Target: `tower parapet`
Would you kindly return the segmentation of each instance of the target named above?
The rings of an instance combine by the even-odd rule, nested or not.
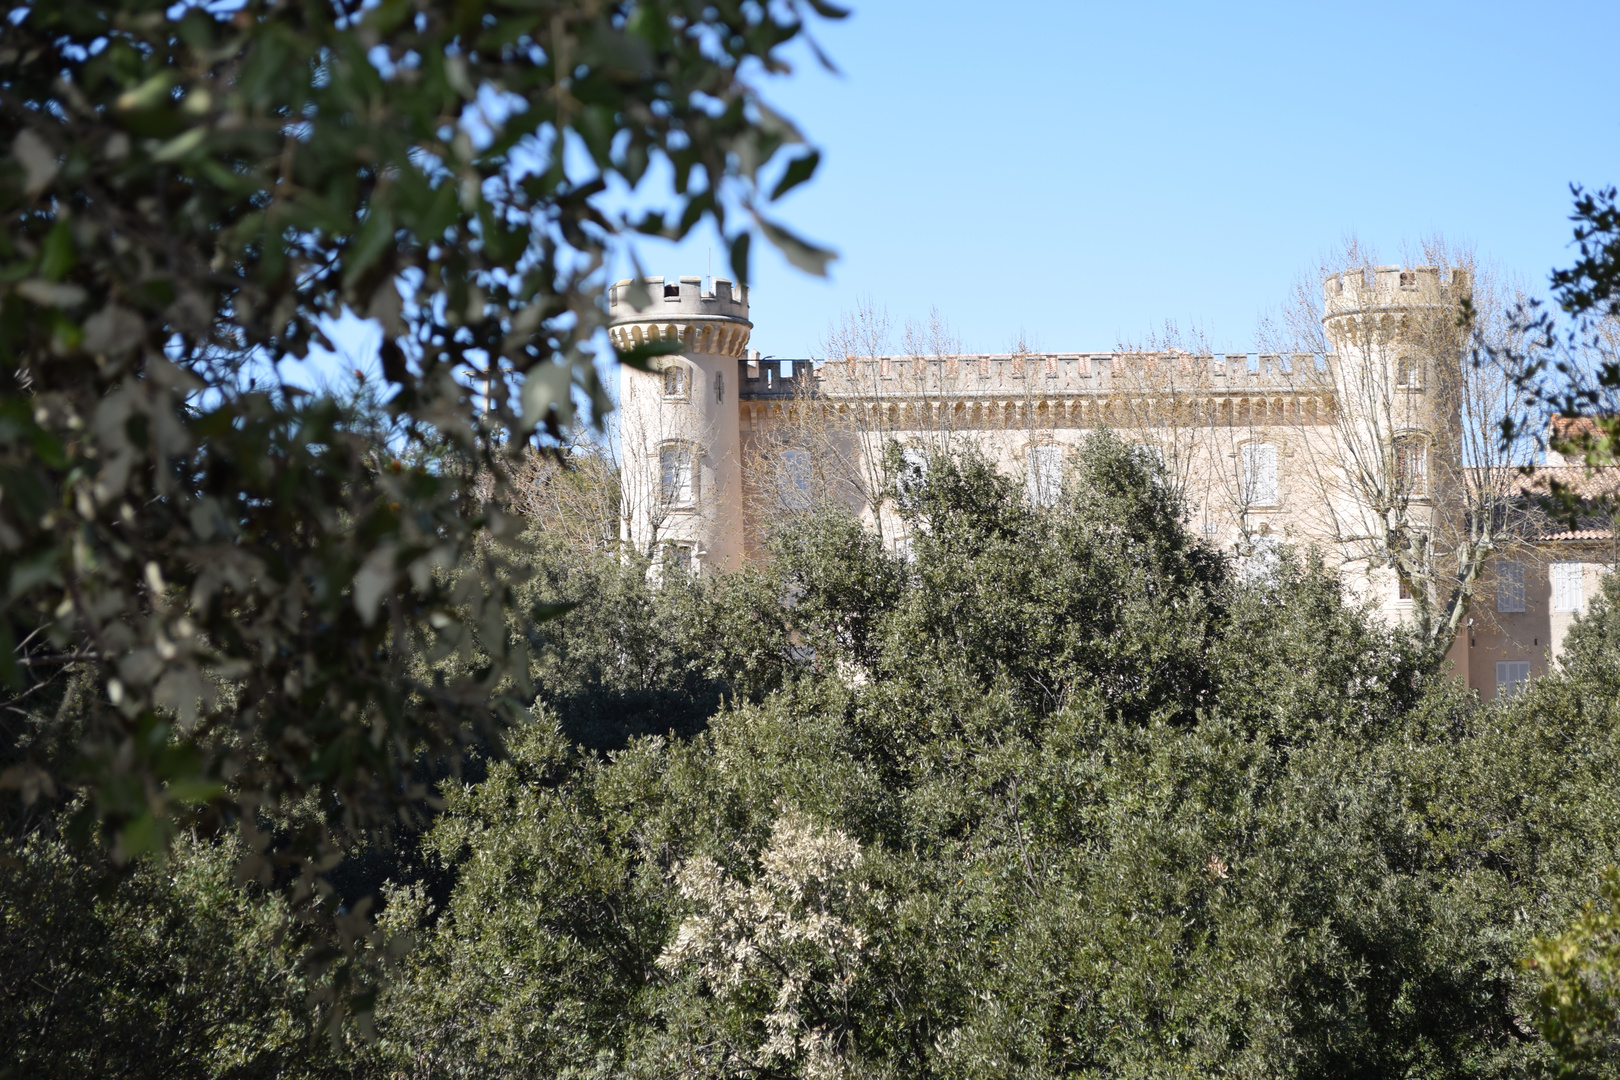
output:
[[[1348,270],[1325,277],[1323,287],[1323,325],[1335,345],[1367,335],[1371,319],[1382,329],[1398,335],[1404,327],[1389,321],[1422,310],[1434,311],[1453,304],[1469,293],[1471,284],[1468,272],[1461,268],[1446,269],[1433,266],[1403,267],[1397,265]]]
[[[684,351],[739,358],[744,356],[753,324],[749,321],[748,289],[725,279],[714,279],[711,291],[704,291],[700,277],[691,276],[669,281],[662,277],[644,278],[647,305],[638,309],[634,302],[634,281],[623,278],[609,289],[610,339],[621,350],[656,341],[680,340]]]

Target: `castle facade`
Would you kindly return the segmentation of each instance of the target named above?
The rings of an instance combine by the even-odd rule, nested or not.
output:
[[[1088,432],[1106,426],[1151,455],[1186,501],[1195,534],[1236,557],[1246,573],[1263,573],[1281,544],[1318,547],[1354,596],[1394,620],[1417,620],[1454,643],[1448,656],[1457,674],[1489,699],[1544,671],[1616,556],[1613,528],[1568,530],[1525,508],[1525,488],[1554,475],[1583,473],[1553,456],[1530,478],[1496,445],[1498,384],[1470,363],[1456,313],[1471,284],[1462,269],[1386,266],[1335,274],[1324,282],[1321,316],[1326,348],[1320,353],[1199,355],[1180,351],[839,357],[822,360],[762,360],[751,344],[747,289],[722,279],[620,281],[611,288],[611,337],[620,349],[667,341],[679,349],[644,371],[621,367],[622,539],[634,549],[696,572],[724,571],[761,556],[770,528],[794,514],[831,501],[846,506],[902,554],[911,543],[890,496],[909,483],[925,483],[930,456],[971,444],[1023,484],[1037,505],[1057,501],[1069,454]],[[1459,581],[1472,591],[1472,603],[1456,604]]]

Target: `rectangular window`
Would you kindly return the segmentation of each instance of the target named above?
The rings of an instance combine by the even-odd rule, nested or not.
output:
[[[1496,610],[1501,613],[1519,613],[1525,611],[1524,568],[1522,563],[1504,561],[1496,564],[1497,591]]]
[[[1498,661],[1495,666],[1496,670],[1496,688],[1498,697],[1510,697],[1519,692],[1529,681],[1530,663],[1526,661]]]
[[[1398,441],[1396,448],[1396,465],[1398,478],[1403,492],[1409,496],[1422,497],[1426,495],[1426,446],[1423,440],[1418,438],[1404,438]]]
[[[1279,540],[1274,536],[1268,535],[1254,538],[1250,555],[1243,561],[1242,572],[1245,580],[1251,582],[1263,582],[1274,578],[1280,565]]]
[[[670,543],[665,545],[666,558],[669,566],[680,573],[690,575],[695,571],[696,563],[694,547],[688,543]]]
[[[1277,462],[1277,446],[1269,444],[1250,443],[1242,446],[1243,500],[1246,506],[1270,506],[1279,504],[1279,492]]]
[[[694,490],[691,448],[686,446],[665,446],[661,452],[661,498],[666,505],[689,505],[693,500]]]
[[[781,453],[779,465],[779,499],[783,510],[805,510],[811,508],[811,462],[809,453],[801,449],[788,449]]]
[[[672,365],[664,369],[664,396],[669,397],[677,397],[684,396],[686,389],[686,373],[684,368],[678,365]]]
[[[1037,506],[1049,507],[1057,504],[1061,494],[1063,463],[1062,447],[1054,445],[1038,445],[1030,448],[1028,465],[1027,492],[1030,503]]]
[[[901,499],[908,502],[920,493],[926,484],[928,467],[928,456],[926,451],[919,447],[914,446],[902,448],[900,474],[897,478],[897,485]]]
[[[1583,604],[1583,563],[1551,563],[1550,570],[1552,592],[1553,612],[1575,613],[1581,611]]]

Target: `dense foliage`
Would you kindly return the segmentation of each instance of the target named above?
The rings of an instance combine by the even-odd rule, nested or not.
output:
[[[526,715],[534,694],[529,643],[549,609],[524,608],[517,523],[500,508],[511,460],[533,437],[555,446],[584,400],[600,415],[610,403],[597,375],[609,265],[637,234],[676,238],[705,223],[719,230],[744,281],[750,234],[760,231],[799,265],[818,271],[828,257],[763,215],[771,202],[811,176],[818,158],[759,95],[815,14],[840,14],[821,0],[541,0],[537,2],[59,0],[8,7],[0,31],[0,781],[8,836],[67,831],[121,862],[165,850],[178,832],[242,832],[245,877],[287,889],[313,945],[310,971],[362,953],[366,923],[333,905],[328,870],[345,851],[379,847],[429,799],[419,760],[450,763]],[[321,344],[345,312],[380,323],[383,427],[363,425],[336,400],[283,383],[278,363]],[[363,990],[331,998],[365,1006]]]
[[[375,1040],[334,1055],[279,1042],[283,1075],[472,1076],[1526,1076],[1552,1062],[1535,1028],[1541,977],[1521,963],[1535,941],[1575,916],[1620,848],[1620,702],[1614,589],[1572,633],[1568,665],[1499,707],[1426,674],[1411,643],[1343,601],[1339,583],[1308,554],[1245,574],[1190,537],[1152,465],[1106,434],[1087,444],[1059,507],[1041,510],[973,455],[932,463],[928,486],[907,503],[913,559],[891,557],[848,519],[812,515],[781,530],[770,566],[742,578],[694,582],[561,547],[535,549],[542,599],[590,593],[591,603],[549,624],[539,652],[551,695],[474,782],[444,781],[445,808],[421,838],[417,866],[395,864],[382,922],[417,941],[378,1004]],[[27,1048],[39,1074],[116,1070],[112,1054],[10,1020],[0,1039]],[[287,1005],[298,988],[267,961],[243,970],[228,936],[199,937],[248,996]],[[107,1011],[179,1008],[174,985],[150,987],[145,1004],[103,993]],[[8,928],[31,926],[32,891],[7,895]],[[207,917],[206,889],[170,901],[186,920]],[[268,1008],[218,1022],[234,1033],[272,1025]],[[230,1072],[235,1034],[202,1059],[215,1076]],[[37,1012],[47,991],[23,988],[5,1016]],[[135,977],[110,964],[108,983]]]

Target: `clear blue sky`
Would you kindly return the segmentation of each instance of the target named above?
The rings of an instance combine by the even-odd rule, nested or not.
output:
[[[1107,349],[1170,318],[1203,326],[1217,347],[1249,348],[1258,314],[1281,301],[1292,278],[1351,231],[1397,262],[1402,244],[1437,230],[1540,289],[1551,267],[1569,262],[1569,183],[1620,183],[1619,3],[1135,4],[865,0],[850,19],[818,32],[843,74],[830,77],[804,62],[771,96],[825,151],[818,179],[785,201],[782,215],[800,231],[841,251],[828,281],[811,280],[772,255],[756,260],[753,344],[775,356],[811,356],[830,321],[864,294],[887,306],[897,324],[938,306],[972,351],[1002,351],[1021,328],[1043,349]],[[677,248],[642,246],[650,273],[704,273],[711,246],[716,274],[723,273],[722,247],[705,234]]]

